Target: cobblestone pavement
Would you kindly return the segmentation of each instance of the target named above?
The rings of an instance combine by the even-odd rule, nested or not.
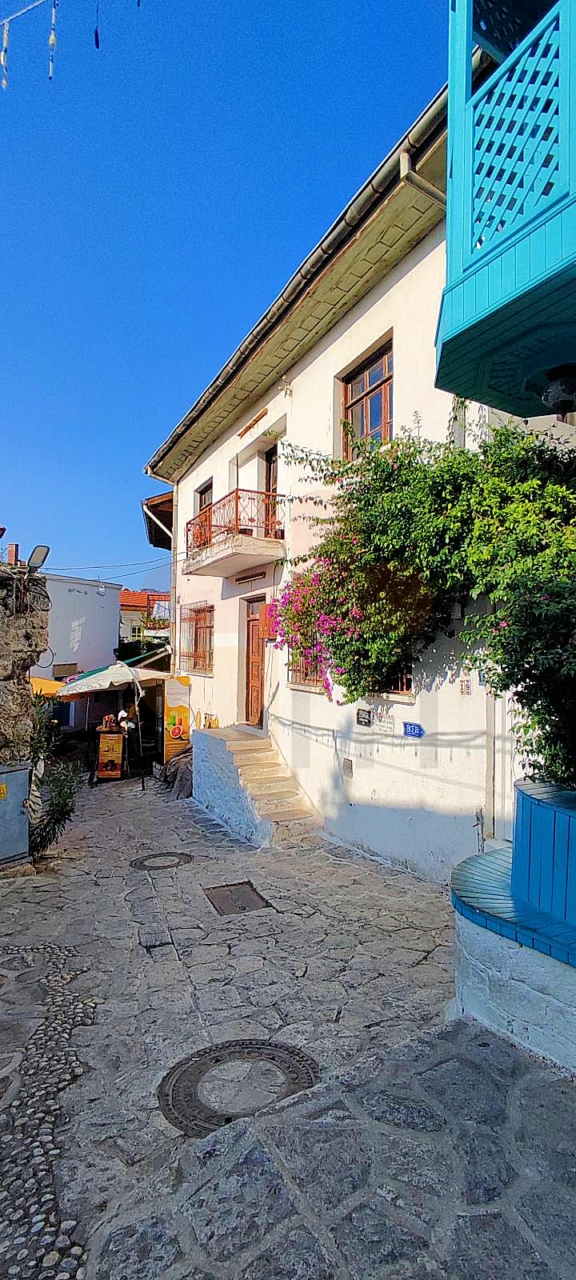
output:
[[[82,792],[76,818],[61,844],[57,871],[0,884],[0,1277],[93,1280],[411,1280],[572,1279],[576,1271],[576,1088],[558,1074],[474,1027],[444,1024],[451,988],[451,924],[447,896],[405,872],[378,866],[361,856],[296,827],[272,850],[256,852],[233,839],[188,802],[175,802],[152,784],[124,783]],[[220,1065],[205,1079],[204,1102],[216,1105],[225,1098],[231,1115],[255,1106],[263,1108],[198,1140],[183,1136],[161,1113],[156,1090],[172,1065],[210,1044],[248,1038],[297,1047],[315,1059],[321,1072],[317,1086],[271,1106],[280,1076],[273,1065]],[[245,915],[218,917],[202,889],[249,879],[271,906]],[[192,855],[173,869],[138,869],[130,861],[163,852]]]

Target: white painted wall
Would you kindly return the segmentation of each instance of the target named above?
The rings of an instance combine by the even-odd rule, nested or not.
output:
[[[456,1014],[476,1019],[491,1030],[510,1039],[532,1052],[548,1058],[572,1072],[576,1072],[576,969],[482,928],[461,916],[456,914]]]
[[[145,614],[143,610],[131,609],[123,608],[120,612],[120,638],[124,641],[131,641],[141,637],[145,621]],[[138,629],[138,634],[134,636],[131,631],[134,626]]]
[[[477,850],[476,812],[486,804],[486,696],[476,674],[471,677],[471,694],[461,693],[457,643],[452,655],[447,640],[415,674],[414,698],[392,697],[384,701],[394,721],[393,737],[356,726],[356,707],[339,707],[318,693],[296,690],[286,683],[286,655],[266,646],[266,728],[331,831],[385,856],[399,859],[432,879],[445,882],[453,865]],[[451,397],[435,388],[435,330],[445,272],[443,232],[438,228],[337,324],[286,376],[292,393],[275,388],[210,449],[177,488],[177,636],[180,605],[204,601],[215,605],[215,660],[213,677],[190,675],[192,711],[216,713],[222,726],[243,721],[245,689],[245,600],[251,595],[275,596],[283,573],[270,565],[263,580],[241,587],[230,580],[185,574],[185,524],[196,513],[195,491],[212,478],[215,501],[233,488],[236,473],[240,487],[262,488],[256,455],[270,447],[275,431],[283,431],[287,441],[330,453],[340,448],[342,377],[391,334],[394,348],[394,433],[414,428],[417,414],[423,436],[444,441],[452,405]],[[496,804],[502,834],[510,819],[511,791],[504,778],[509,759],[505,720],[497,719],[497,748],[506,762],[497,766]],[[299,554],[310,545],[311,534],[298,503],[291,508],[286,525],[289,555]],[[302,498],[311,490],[302,484],[299,469],[287,464],[280,449],[278,490]],[[422,723],[427,736],[418,743],[403,737],[403,721]],[[246,437],[237,434],[264,407],[268,413]],[[352,760],[353,778],[344,778],[342,760]]]
[[[241,838],[258,847],[268,844],[273,834],[272,824],[259,816],[248,794],[240,785],[239,774],[231,753],[227,750],[226,743],[218,737],[196,729],[193,733],[193,799],[213,816],[223,822],[232,831]]]
[[[46,577],[51,603],[48,624],[49,650],[41,656],[38,665],[31,669],[31,674],[51,677],[54,664],[76,663],[80,672],[103,666],[115,661],[114,650],[118,646],[120,613],[119,598],[121,585],[70,577],[61,577],[47,573]]]

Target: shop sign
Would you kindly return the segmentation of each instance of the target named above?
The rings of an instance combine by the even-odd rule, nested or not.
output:
[[[356,715],[356,722],[358,726],[365,727],[371,727],[373,723],[373,711],[370,709],[366,709],[358,708]]]
[[[395,721],[393,716],[383,711],[381,712],[376,712],[374,726],[376,732],[383,735],[393,736],[395,732]]]
[[[189,745],[190,739],[190,714],[189,681],[187,676],[174,676],[164,681],[164,759],[165,763]]]
[[[105,780],[117,780],[121,778],[122,770],[122,757],[124,737],[123,733],[99,733],[99,740],[97,778]]]

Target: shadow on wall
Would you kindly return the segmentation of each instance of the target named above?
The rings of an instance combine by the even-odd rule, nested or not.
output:
[[[410,754],[414,747],[408,739],[396,738],[391,752],[391,741],[365,730],[361,738],[349,736],[345,729],[334,730],[275,717],[275,725],[307,743],[306,763],[295,749],[291,765],[303,788],[322,815],[328,832],[360,845],[380,857],[393,860],[438,883],[448,883],[453,865],[479,851],[482,837],[481,816],[484,781],[485,735],[481,733],[430,734],[425,741],[427,750],[435,754],[439,745],[448,750],[453,765],[460,751],[474,752],[478,761],[476,786],[457,777],[457,768],[452,779],[426,773],[422,762],[410,764]],[[330,763],[325,771],[314,751],[321,747],[330,751]],[[326,780],[312,793],[306,775],[318,777],[319,769]],[[455,803],[455,791],[462,797],[462,808],[458,813]],[[386,754],[381,756],[369,754],[383,749],[385,743]]]
[[[347,779],[343,781],[335,770],[333,776],[322,791],[320,802],[327,832],[361,847],[374,856],[396,863],[437,884],[449,884],[453,866],[481,850],[481,819],[479,814],[457,813],[447,810],[437,811],[424,804],[396,806],[383,799],[347,799]]]

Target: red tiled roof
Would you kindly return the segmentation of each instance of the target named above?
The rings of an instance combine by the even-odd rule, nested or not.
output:
[[[156,601],[165,600],[170,600],[170,592],[136,591],[128,589],[123,589],[120,594],[120,607],[126,609],[132,608],[146,611],[153,606]]]

